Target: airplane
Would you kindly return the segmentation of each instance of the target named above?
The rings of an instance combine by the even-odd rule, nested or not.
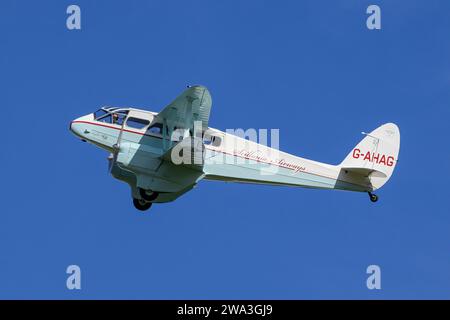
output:
[[[190,86],[159,113],[128,107],[103,107],[95,112],[80,117],[70,122],[70,131],[84,142],[88,142],[109,152],[109,170],[113,177],[128,184],[131,188],[131,194],[135,208],[141,211],[147,210],[155,203],[163,203],[172,201],[194,188],[202,179],[232,182],[291,186],[310,188],[344,190],[368,193],[370,201],[375,202],[379,199],[374,192],[382,187],[390,178],[397,163],[400,145],[400,131],[395,123],[386,123],[369,133],[362,132],[365,136],[350,152],[340,164],[334,165],[306,159],[286,153],[254,141],[209,127],[209,119],[212,102],[211,95],[206,87],[200,85]]]

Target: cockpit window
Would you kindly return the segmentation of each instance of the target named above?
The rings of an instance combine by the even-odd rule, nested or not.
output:
[[[110,123],[120,125],[122,125],[129,111],[124,109],[116,108],[117,107],[111,108],[103,107],[95,112],[94,115],[94,119],[97,121],[106,123]]]
[[[126,114],[122,113],[114,113],[113,112],[112,117],[113,124],[122,125],[124,121],[126,118]]]
[[[139,129],[142,129],[147,126],[150,122],[147,120],[131,117],[127,119],[126,123],[128,127]]]
[[[106,114],[108,115],[105,115],[95,120],[102,122],[107,123],[112,123],[112,118],[111,114]]]
[[[103,109],[101,109],[97,110],[94,114],[94,119],[97,120],[101,117],[108,113],[108,112]]]

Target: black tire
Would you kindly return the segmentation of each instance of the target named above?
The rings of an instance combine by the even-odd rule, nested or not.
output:
[[[152,201],[156,199],[158,197],[159,193],[154,191],[150,194],[147,192],[151,190],[145,190],[141,188],[139,190],[140,195],[144,200],[148,201]]]
[[[370,201],[375,203],[376,202],[378,201],[378,196],[374,194],[370,193],[369,192]]]
[[[145,211],[149,209],[152,205],[152,203],[151,202],[147,202],[141,199],[139,199],[133,198],[133,203],[136,209],[140,210],[141,211]]]

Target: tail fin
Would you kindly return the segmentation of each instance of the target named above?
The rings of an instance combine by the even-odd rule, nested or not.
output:
[[[400,145],[400,132],[398,127],[393,123],[387,123],[377,128],[369,134],[363,133],[367,136],[351,151],[340,165],[342,169],[368,176],[372,186],[373,190],[379,189],[388,181],[392,174],[397,163]]]

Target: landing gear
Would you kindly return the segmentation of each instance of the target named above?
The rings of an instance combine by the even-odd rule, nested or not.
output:
[[[136,209],[137,209],[141,211],[145,211],[149,209],[152,205],[152,203],[150,202],[148,202],[142,199],[139,199],[133,198],[133,203]]]
[[[141,188],[139,188],[139,192],[141,197],[145,200],[148,201],[152,201],[156,199],[158,197],[159,193],[154,191],[149,190],[145,190]]]
[[[368,192],[370,199],[370,201],[375,203],[376,202],[378,201],[378,196],[370,192]]]

